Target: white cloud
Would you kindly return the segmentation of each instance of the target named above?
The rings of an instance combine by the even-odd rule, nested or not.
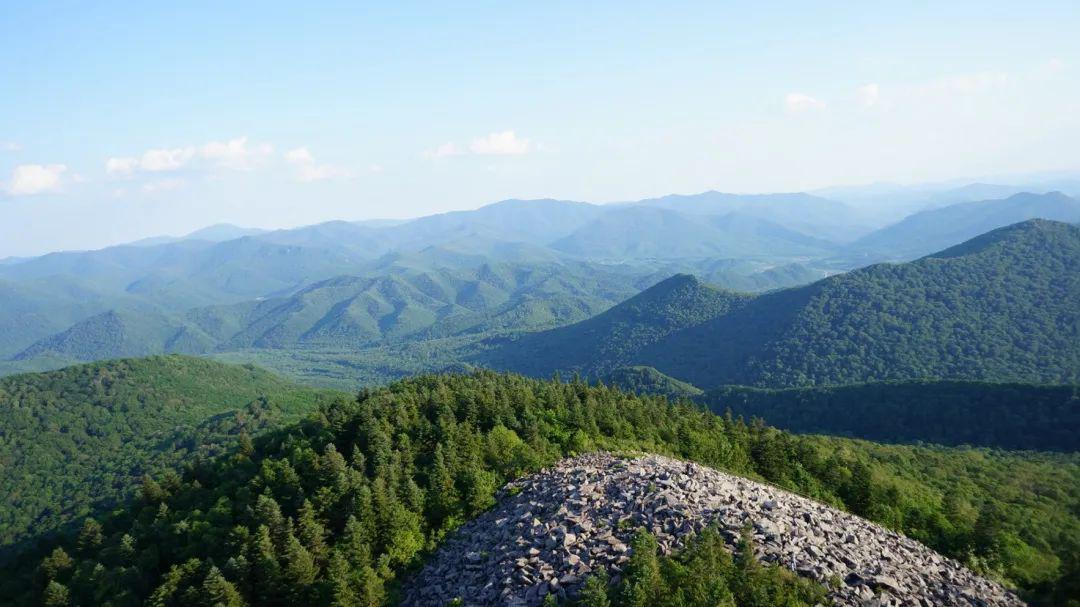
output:
[[[452,142],[445,143],[425,152],[424,156],[430,158],[441,158],[468,155],[491,156],[525,155],[533,148],[533,144],[529,139],[519,138],[513,130],[498,132],[493,132],[481,137],[474,138],[469,145],[464,147]],[[542,146],[536,146],[538,150]]]
[[[248,145],[248,137],[240,137],[224,142],[211,142],[202,146],[199,152],[201,157],[214,163],[221,168],[236,170],[251,170],[260,161],[270,156],[273,152],[273,146],[267,143]]]
[[[139,159],[130,157],[111,157],[106,162],[106,172],[110,174],[125,175],[131,175],[139,165]]]
[[[7,191],[14,196],[38,194],[58,190],[62,182],[62,174],[68,169],[64,164],[41,165],[33,164],[31,165],[20,165],[15,168]]]
[[[823,110],[827,106],[824,102],[809,95],[798,92],[787,93],[785,100],[785,106],[787,111],[795,113],[809,111]]]
[[[374,164],[370,164],[368,168],[369,172],[376,173],[381,173],[385,170],[383,166],[379,164],[375,163]]]
[[[479,155],[522,155],[528,152],[530,145],[530,140],[518,138],[513,130],[498,132],[493,132],[484,137],[474,139],[469,147],[471,153]]]
[[[298,165],[309,164],[314,163],[314,157],[306,147],[301,147],[288,151],[284,154],[284,158],[291,164]]]
[[[432,158],[439,158],[463,155],[463,151],[455,144],[451,142],[447,142],[437,147],[433,150],[428,151],[425,155]]]
[[[239,137],[225,141],[213,141],[197,146],[188,146],[173,148],[159,148],[147,150],[137,157],[111,157],[106,162],[106,172],[113,175],[129,176],[137,172],[147,172],[151,173],[176,171],[194,164],[198,168],[217,168],[241,171],[254,169],[261,161],[270,157],[273,152],[273,146],[267,143],[250,144],[247,137]]]
[[[296,175],[299,180],[306,182],[319,181],[328,179],[349,177],[349,173],[345,168],[327,164],[320,165],[316,163],[314,157],[306,147],[300,147],[288,151],[283,155],[286,161],[296,168]]]
[[[869,83],[859,87],[858,94],[861,105],[865,108],[871,108],[878,104],[880,97],[880,88],[878,84],[874,83]]]
[[[18,143],[11,141],[0,141],[0,151],[7,152],[18,152],[23,148]]]
[[[188,146],[183,148],[161,149],[155,149],[147,150],[142,156],[139,162],[139,168],[144,171],[153,172],[172,171],[182,168],[195,154],[195,147]]]

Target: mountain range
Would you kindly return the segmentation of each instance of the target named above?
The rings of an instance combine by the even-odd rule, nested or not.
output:
[[[334,382],[365,380],[414,370],[387,365],[376,349],[411,347],[431,351],[426,342],[450,337],[459,341],[430,365],[452,365],[490,347],[489,338],[558,327],[588,318],[674,274],[692,274],[703,282],[736,292],[757,293],[808,284],[874,260],[906,260],[953,245],[988,230],[1036,216],[1077,222],[1079,202],[1061,194],[1018,194],[1002,200],[942,204],[875,231],[854,206],[811,194],[740,195],[708,192],[605,205],[556,200],[508,200],[475,210],[440,214],[409,221],[335,222],[271,232],[220,224],[179,238],[164,238],[88,252],[64,252],[0,264],[0,359],[0,373],[55,367],[69,362],[156,353],[221,354],[243,352],[246,357],[290,373],[293,367],[281,354],[319,358],[318,367],[337,369]],[[1002,192],[1008,189],[975,183],[935,200]],[[620,360],[592,370],[606,372],[634,361]]]
[[[581,372],[598,378],[621,366],[645,365],[701,388],[738,384],[778,387],[852,383],[895,379],[938,378],[1044,382],[1080,382],[1080,270],[1080,228],[1058,222],[1032,220],[993,231],[920,260],[899,265],[881,264],[830,277],[808,285],[748,297],[716,290],[689,276],[675,276],[591,319],[507,342],[483,354],[481,361],[492,366],[542,376],[554,371]]]

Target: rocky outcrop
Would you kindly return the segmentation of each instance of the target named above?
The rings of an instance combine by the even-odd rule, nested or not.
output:
[[[636,528],[644,526],[654,533],[663,552],[676,549],[687,536],[715,523],[733,546],[742,528],[752,527],[759,559],[789,568],[803,576],[831,585],[831,599],[841,605],[899,605],[928,606],[1023,605],[1012,593],[914,541],[855,516],[770,486],[690,463],[653,455],[624,459],[601,453],[564,460],[554,467],[507,485],[497,507],[463,526],[448,538],[423,570],[404,585],[404,606],[445,605],[457,597],[465,605],[538,605],[548,593],[573,597],[587,575],[601,566],[617,577],[629,557],[628,544]]]

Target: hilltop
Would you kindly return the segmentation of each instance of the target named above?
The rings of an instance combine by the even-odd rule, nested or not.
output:
[[[756,553],[738,555],[743,563],[750,557],[793,571],[827,589],[831,605],[860,607],[876,597],[883,604],[1021,606],[1022,602],[1013,594],[918,543],[860,518],[761,483],[754,482],[694,464],[657,456],[620,458],[602,452],[564,460],[542,472],[509,484],[496,507],[457,530],[419,574],[406,584],[404,605],[415,607],[449,603],[539,606],[549,593],[563,601],[579,598],[588,580],[613,572],[617,589],[625,593],[630,585],[650,586],[651,604],[679,605],[668,592],[698,598],[703,585],[714,595],[740,595],[747,571],[730,572],[719,566],[702,578],[688,574],[666,589],[662,581],[637,573],[645,559],[697,548],[693,540],[712,534],[730,550]],[[811,590],[792,583],[786,599],[809,605],[822,600]],[[685,566],[700,565],[690,558]],[[656,545],[650,556],[647,543]]]
[[[602,376],[619,367],[631,365],[639,360],[641,351],[675,333],[727,313],[744,305],[750,300],[749,296],[710,287],[691,275],[677,275],[664,280],[604,312],[581,322],[543,332],[525,335],[483,356],[482,361],[495,367],[510,369],[530,375],[548,375],[554,371]]]
[[[115,360],[70,367],[45,373],[15,375],[0,379],[0,504],[0,553],[31,534],[41,536],[129,497],[144,475],[173,471],[173,478],[184,467],[233,449],[243,435],[250,437],[300,418],[329,397],[328,393],[302,388],[259,369],[178,356]]]

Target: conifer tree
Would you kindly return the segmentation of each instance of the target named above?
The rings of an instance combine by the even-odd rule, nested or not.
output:
[[[636,533],[631,542],[631,557],[627,564],[620,604],[626,607],[649,607],[660,604],[664,593],[663,585],[657,553],[658,548],[655,537],[642,527]]]
[[[203,602],[211,607],[244,607],[245,603],[236,587],[228,581],[217,567],[211,566],[202,585]]]
[[[102,525],[92,518],[86,518],[77,538],[77,547],[80,552],[84,554],[89,554],[97,550],[101,545],[104,539],[104,535]]]
[[[48,583],[43,593],[42,604],[46,607],[68,607],[71,603],[70,592],[66,586],[54,580]]]
[[[608,595],[609,589],[609,577],[606,569],[601,567],[586,579],[580,591],[579,598],[579,603],[580,607],[611,607],[611,602]]]
[[[318,562],[324,562],[327,556],[325,538],[326,532],[322,524],[316,519],[315,510],[309,500],[305,500],[298,511],[296,527],[297,535],[302,545],[313,557]]]

